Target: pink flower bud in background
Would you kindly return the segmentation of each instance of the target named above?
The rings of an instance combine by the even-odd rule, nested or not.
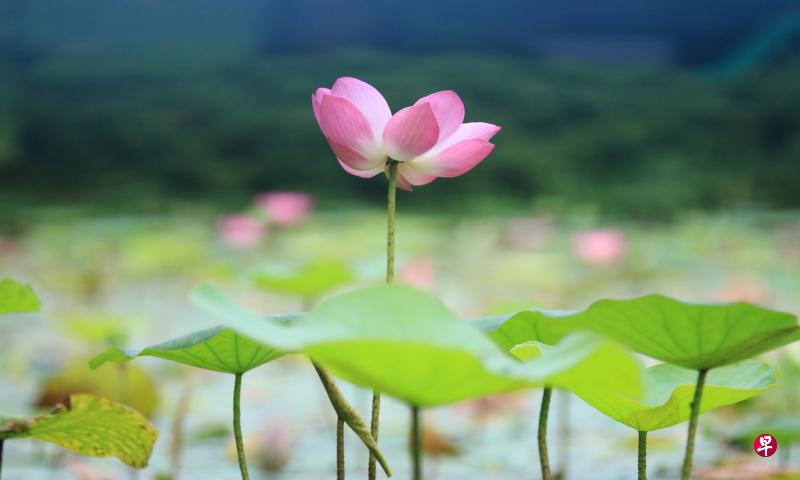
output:
[[[314,201],[311,194],[303,192],[281,191],[258,194],[255,199],[255,203],[264,213],[270,222],[282,227],[287,226],[292,226],[303,222],[311,212],[314,206]]]
[[[403,282],[413,285],[424,290],[431,290],[434,285],[436,275],[434,265],[430,258],[419,258],[404,264],[400,272],[399,279]]]
[[[263,223],[249,216],[238,214],[234,214],[220,219],[217,224],[217,229],[218,235],[224,244],[232,248],[241,249],[253,248],[259,244],[263,238],[265,233],[265,227]]]
[[[290,432],[288,427],[281,423],[272,423],[264,428],[256,437],[254,448],[253,456],[255,464],[262,470],[270,472],[282,470],[290,460],[292,452],[292,441]]]
[[[624,233],[618,230],[606,229],[588,230],[574,235],[572,242],[573,250],[574,254],[581,260],[590,265],[609,265],[614,263],[620,259],[624,253],[626,248],[626,238]]]
[[[757,304],[768,304],[771,300],[769,285],[764,280],[755,275],[739,274],[728,278],[726,284],[718,296],[719,300],[725,302],[737,302],[742,301]]]
[[[281,470],[290,462],[293,446],[293,437],[289,428],[283,420],[277,419],[270,419],[268,424],[255,433],[245,437],[243,441],[247,460],[261,470],[267,472],[276,472]],[[228,454],[231,460],[237,460],[235,441],[231,441],[228,446]]]

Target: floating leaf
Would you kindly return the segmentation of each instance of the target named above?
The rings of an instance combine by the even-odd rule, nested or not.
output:
[[[35,405],[41,408],[50,408],[64,401],[74,394],[91,394],[130,406],[147,417],[152,418],[159,404],[158,386],[148,373],[135,365],[115,365],[115,368],[108,368],[97,371],[92,371],[87,367],[85,358],[68,363],[55,375],[44,380],[42,389]]]
[[[233,374],[243,373],[282,356],[284,352],[258,343],[227,328],[221,327],[214,327],[139,350],[129,350],[113,347],[92,359],[89,364],[93,370],[108,362],[123,362],[141,356],[147,356],[160,358],[208,370]]]
[[[696,371],[668,364],[661,364],[646,369],[645,378],[645,396],[641,401],[610,391],[593,391],[580,395],[586,402],[610,417],[637,430],[650,431],[664,428],[687,421],[690,416],[690,406],[693,398],[697,376]],[[741,362],[713,369],[707,375],[700,410],[701,414],[726,405],[734,404],[758,395],[778,384],[775,367],[765,362],[753,360],[746,360]]]
[[[547,384],[577,390],[603,388],[615,389],[635,397],[641,392],[640,365],[618,344],[584,333],[566,338],[536,360],[525,364],[513,359],[478,330],[459,320],[434,297],[406,285],[372,286],[324,301],[302,320],[288,324],[259,316],[233,304],[221,291],[209,286],[200,287],[192,296],[196,304],[248,336],[280,350],[304,353],[339,376],[353,383],[370,387],[419,406],[439,405],[494,393]]]
[[[256,285],[267,290],[306,297],[317,297],[336,288],[350,283],[353,279],[353,275],[350,269],[343,262],[329,261],[315,261],[298,270],[287,274],[269,273],[258,273],[253,280]]]
[[[558,312],[543,310],[521,312],[508,316],[478,320],[476,325],[490,332],[491,337],[506,349],[527,341],[540,341],[551,345],[570,333],[581,330],[590,330],[620,342],[641,353],[666,362],[697,370],[709,369],[736,362],[787,344],[800,339],[800,327],[795,316],[745,303],[715,304],[686,303],[658,295],[651,295],[629,300],[601,300],[580,312]]]
[[[123,405],[98,397],[80,394],[71,396],[67,405],[59,407],[52,414],[8,421],[0,427],[0,440],[9,440],[19,438],[28,438],[53,443],[82,455],[99,457],[114,456],[131,467],[142,468],[146,466],[156,440],[158,432],[146,418],[137,412]]]
[[[90,311],[62,315],[58,320],[58,326],[67,332],[82,340],[95,344],[108,345],[119,345],[125,342],[130,332],[135,328],[143,324],[139,318],[134,317],[120,316],[104,312]]]
[[[22,313],[26,313],[39,311],[41,306],[38,298],[30,287],[16,282],[8,278],[0,280],[0,314]]]

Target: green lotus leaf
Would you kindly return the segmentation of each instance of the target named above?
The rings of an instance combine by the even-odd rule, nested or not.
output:
[[[159,433],[146,418],[137,412],[123,405],[92,395],[79,394],[71,396],[67,405],[59,407],[50,414],[15,420],[6,420],[0,427],[0,440],[11,440],[19,438],[28,438],[53,443],[81,455],[99,457],[114,456],[131,467],[142,468],[146,466]]]
[[[641,401],[607,390],[600,390],[585,392],[578,395],[585,401],[608,416],[639,431],[649,431],[661,429],[687,421],[690,417],[690,408],[698,375],[696,371],[669,364],[661,364],[645,369],[645,396]],[[761,394],[778,384],[775,367],[765,362],[754,360],[747,360],[711,370],[707,375],[701,403],[700,413],[704,413],[723,406],[734,404]]]
[[[279,358],[285,352],[260,344],[225,327],[214,327],[172,340],[138,350],[129,350],[113,347],[98,355],[89,362],[91,368],[96,369],[107,362],[123,362],[141,356],[156,357],[208,370],[233,374],[244,373],[272,360]]]
[[[507,350],[523,342],[536,341],[551,345],[574,331],[589,330],[618,341],[636,351],[666,362],[697,370],[709,369],[733,363],[782,346],[800,339],[800,328],[794,315],[771,310],[746,303],[712,304],[685,303],[658,294],[627,300],[603,300],[596,302],[585,310],[576,312],[561,312],[542,310],[520,312],[509,316],[476,320],[476,326],[490,332],[490,336]]]
[[[287,324],[265,319],[234,304],[219,290],[210,286],[200,287],[192,297],[196,304],[242,333],[277,349],[304,353],[336,375],[356,384],[372,388],[421,407],[445,404],[489,394],[535,386],[550,385],[571,389],[615,389],[635,397],[641,394],[641,373],[639,365],[624,348],[615,343],[586,332],[570,336],[544,352],[536,360],[526,363],[519,362],[503,351],[483,333],[457,318],[436,298],[407,286],[397,285],[381,285],[346,293],[322,302],[300,321]]]
[[[0,280],[0,314],[23,313],[27,313],[39,311],[41,306],[40,302],[38,298],[30,287],[16,282],[8,278]]]
[[[353,273],[345,263],[333,261],[316,261],[305,266],[300,270],[284,274],[266,272],[255,275],[253,281],[257,286],[271,291],[306,297],[316,297],[353,281]]]

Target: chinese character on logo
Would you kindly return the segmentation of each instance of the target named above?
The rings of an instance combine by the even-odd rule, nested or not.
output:
[[[769,457],[773,455],[777,450],[778,445],[777,441],[774,436],[767,434],[761,434],[754,440],[753,447],[755,452],[760,456],[765,457]]]

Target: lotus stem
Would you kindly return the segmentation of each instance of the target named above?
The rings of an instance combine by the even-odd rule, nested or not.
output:
[[[380,464],[387,476],[391,477],[392,474],[387,462],[379,450],[377,444],[371,435],[366,424],[349,404],[338,389],[335,383],[328,373],[316,363],[312,362],[314,368],[318,375],[338,418],[342,419],[359,438],[375,457],[378,464]]]
[[[396,214],[396,199],[398,162],[390,159],[388,163],[387,216],[387,244],[386,283],[391,284],[394,280],[395,250]],[[380,415],[381,393],[373,389],[370,432],[373,438],[378,443],[380,424]],[[373,454],[370,453],[368,468],[368,476],[369,480],[376,480],[376,460]]]
[[[336,443],[337,447],[336,455],[337,469],[337,480],[345,480],[345,457],[344,434],[344,421],[341,417],[337,417],[337,430],[336,428],[337,439]]]
[[[345,477],[345,463],[344,418],[337,412],[336,443],[336,456],[337,480],[343,480]],[[322,368],[315,364],[314,366],[318,373],[323,384],[323,387],[327,389],[325,385],[326,381],[333,381]],[[313,302],[313,298],[309,297],[303,297],[303,307],[304,311],[308,311],[311,309]]]
[[[560,402],[558,424],[559,456],[557,470],[555,477],[562,480],[567,478],[568,470],[571,439],[570,416],[571,392],[567,390],[562,390],[558,391]]]
[[[391,160],[389,161],[388,176],[387,215],[387,250],[386,281],[387,284],[393,283],[394,279],[395,249],[396,215],[396,199],[398,162]]]
[[[233,425],[236,444],[237,454],[242,480],[249,480],[249,475],[247,467],[242,433],[241,428],[241,417],[240,404],[242,373],[236,373],[235,377],[233,401]]]
[[[552,480],[548,456],[547,443],[547,425],[549,409],[552,391],[552,387],[545,387],[543,391],[539,417],[538,432],[538,445],[541,471],[543,480]]]
[[[420,418],[420,408],[411,404],[411,439],[410,437],[412,468],[412,480],[422,480],[422,464],[423,460],[422,455],[422,434]]]
[[[0,477],[2,477],[2,470],[3,458],[4,440],[2,439],[0,439]]]
[[[691,478],[695,440],[702,396],[707,372],[707,369],[699,370],[693,399],[691,405],[691,414],[689,424],[685,455],[682,469],[681,480],[688,480]]]
[[[638,431],[638,480],[646,480],[647,476],[646,469],[647,431]]]

